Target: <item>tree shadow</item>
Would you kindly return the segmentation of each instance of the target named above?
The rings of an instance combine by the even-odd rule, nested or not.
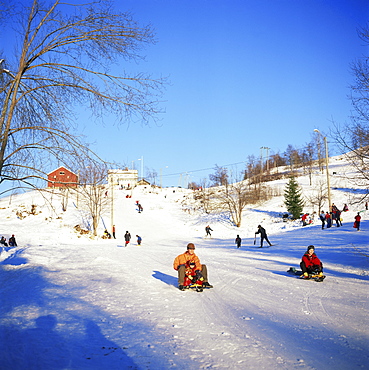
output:
[[[124,353],[123,349],[115,343],[107,339],[102,333],[98,325],[93,320],[85,320],[84,325],[84,336],[80,337],[77,334],[65,336],[61,335],[56,329],[58,321],[55,315],[51,315],[39,316],[35,321],[35,327],[28,329],[21,330],[17,327],[13,326],[6,326],[0,327],[0,336],[2,344],[0,352],[0,361],[2,369],[22,370],[39,370],[82,369],[136,369],[138,368],[132,359]],[[68,334],[73,333],[72,327]]]
[[[7,258],[0,262],[1,265],[10,265],[17,266],[26,264],[28,261],[27,259],[21,256],[21,254],[27,249],[25,248],[15,250],[11,255],[10,254]],[[8,250],[14,249],[11,247]]]

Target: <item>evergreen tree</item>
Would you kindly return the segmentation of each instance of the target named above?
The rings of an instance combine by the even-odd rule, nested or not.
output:
[[[287,184],[284,192],[285,202],[284,202],[287,208],[287,211],[292,214],[293,218],[295,219],[299,218],[301,213],[303,209],[304,203],[302,199],[301,190],[299,186],[299,185],[294,177],[291,177],[288,183]]]

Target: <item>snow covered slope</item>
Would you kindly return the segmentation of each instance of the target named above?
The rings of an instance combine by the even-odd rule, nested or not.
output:
[[[303,228],[299,222],[283,222],[279,214],[284,212],[283,197],[276,197],[261,206],[245,210],[243,225],[239,230],[220,218],[187,209],[192,200],[190,192],[183,189],[166,189],[156,193],[142,188],[133,190],[132,198],[126,198],[125,191],[115,191],[114,223],[117,229],[117,240],[90,239],[74,232],[72,226],[86,222],[86,216],[70,202],[67,211],[62,213],[57,196],[52,199],[56,214],[36,192],[0,199],[0,235],[7,237],[15,233],[19,247],[3,248],[0,257],[0,369],[197,369],[368,369],[369,358],[368,253],[369,212],[362,212],[362,230],[358,232],[352,226],[357,207],[344,214],[342,227],[322,230],[319,222]],[[188,242],[194,242],[200,261],[208,266],[210,283],[215,287],[200,293],[178,290],[176,272],[172,267],[173,259],[185,250]],[[301,280],[286,273],[290,266],[297,267],[308,244],[313,244],[325,267],[326,280],[322,283]],[[255,228],[260,223],[264,225],[274,246],[261,249],[253,244]],[[333,202],[341,208],[344,203],[350,203],[350,189],[342,190],[348,186],[333,186]],[[38,214],[18,219],[15,211],[30,210],[33,203],[37,205]],[[123,235],[127,230],[132,234],[132,242],[125,248]],[[213,238],[206,239],[204,228],[210,222]],[[243,239],[241,248],[237,249],[234,242],[237,233]],[[142,213],[137,212],[135,204],[138,199],[144,208]],[[136,233],[144,239],[141,247],[136,244]],[[308,192],[308,179],[300,178],[302,184]],[[103,216],[104,222],[110,226],[108,214]]]

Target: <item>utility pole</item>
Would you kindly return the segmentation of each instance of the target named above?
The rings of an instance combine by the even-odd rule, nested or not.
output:
[[[329,163],[328,148],[327,137],[322,135],[322,134],[318,129],[314,129],[314,132],[316,132],[323,136],[325,147],[325,156],[326,170],[327,188],[328,196],[329,212],[331,212],[331,195],[330,182],[329,167]]]

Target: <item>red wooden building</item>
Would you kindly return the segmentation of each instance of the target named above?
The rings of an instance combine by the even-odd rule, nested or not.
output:
[[[48,187],[50,188],[59,187],[77,187],[78,181],[78,177],[76,174],[69,170],[64,167],[59,167],[59,168],[53,171],[48,174]]]

